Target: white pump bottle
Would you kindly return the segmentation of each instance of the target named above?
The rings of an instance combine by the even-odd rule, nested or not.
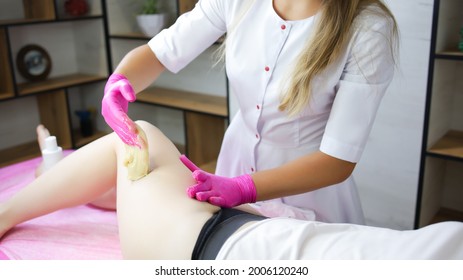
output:
[[[57,141],[55,136],[48,136],[45,140],[45,148],[40,152],[42,152],[43,164],[43,171],[46,171],[58,162],[63,158],[63,153],[62,148],[57,145]]]

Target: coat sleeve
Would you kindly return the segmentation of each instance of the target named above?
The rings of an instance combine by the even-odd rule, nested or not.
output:
[[[341,159],[352,162],[358,162],[364,149],[381,101],[393,77],[394,71],[393,47],[391,45],[391,38],[393,23],[390,19],[377,17],[365,20],[352,38],[348,48],[348,53],[341,78],[336,87],[336,95],[332,107],[320,148],[322,152]]]
[[[192,10],[180,16],[172,26],[162,31],[148,42],[148,44],[162,64],[171,72],[176,73],[187,65],[206,49],[209,47],[226,32],[226,26],[224,0],[200,0]]]

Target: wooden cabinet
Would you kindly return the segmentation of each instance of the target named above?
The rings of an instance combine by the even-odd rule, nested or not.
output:
[[[416,228],[440,221],[447,220],[463,220],[463,81],[463,53],[457,49],[460,38],[460,31],[463,27],[463,0],[434,0],[434,10],[427,94],[419,184],[415,222]]]
[[[210,84],[214,82],[215,78],[210,75],[212,64],[205,61],[198,63],[197,68],[185,74],[180,73],[176,75],[165,73],[170,76],[166,78],[162,77],[146,90],[138,94],[136,103],[152,105],[141,117],[143,119],[147,118],[160,108],[166,108],[180,112],[184,127],[183,141],[172,140],[183,154],[184,153],[199,166],[211,172],[215,170],[215,162],[217,158],[225,130],[228,123],[228,93],[225,72],[222,71],[223,86],[220,90],[220,94],[204,92],[200,89],[195,89],[194,83]],[[114,69],[126,53],[139,45],[147,43],[150,38],[142,34],[137,27],[134,15],[142,4],[142,0],[128,2],[120,0],[106,0],[109,29],[109,37],[112,68]],[[194,7],[196,0],[179,0],[177,1],[161,1],[162,8],[170,17],[169,25],[174,22],[178,16]],[[131,109],[138,104],[131,104],[129,108],[129,116]],[[183,88],[177,85],[183,83]]]
[[[197,2],[197,0],[178,0],[178,13],[181,14],[185,13],[185,12],[189,11],[194,8],[194,7]]]
[[[28,103],[31,98],[36,105],[40,122],[46,125],[52,134],[57,136],[58,144],[64,148],[78,148],[104,133],[96,131],[91,137],[82,137],[79,132],[78,125],[73,124],[74,111],[81,108],[70,102],[72,92],[98,96],[101,100],[102,92],[102,86],[108,77],[109,69],[109,63],[107,53],[106,35],[107,30],[103,7],[103,0],[88,0],[89,11],[85,14],[80,16],[71,16],[65,13],[64,8],[65,0],[0,0],[0,7],[0,72],[0,106],[7,109],[10,104],[22,101]],[[48,53],[52,66],[50,74],[44,80],[36,81],[29,80],[21,75],[16,61],[20,49],[31,44],[38,45]],[[40,154],[36,141],[22,142],[22,135],[17,135],[17,144],[8,145],[3,142],[0,151],[0,166],[33,157]],[[4,135],[15,133],[15,128],[10,131],[0,131],[2,141],[6,141]],[[3,124],[15,120],[1,119]],[[7,135],[13,138],[16,135]]]
[[[140,45],[147,43],[150,38],[142,34],[137,27],[135,16],[144,0],[127,1],[123,0],[87,0],[89,12],[81,16],[70,16],[64,10],[65,0],[0,0],[0,81],[0,109],[9,107],[14,102],[34,103],[37,109],[38,120],[32,122],[44,123],[53,135],[57,136],[58,144],[64,148],[78,148],[110,131],[100,116],[101,99],[106,79],[127,52]],[[161,79],[138,95],[136,104],[129,105],[129,111],[138,104],[148,104],[153,109],[138,118],[148,120],[153,111],[166,110],[173,110],[179,113],[183,127],[176,130],[182,130],[183,141],[172,139],[180,150],[185,153],[197,164],[212,172],[228,121],[228,88],[224,70],[211,76],[212,63],[202,62],[196,68],[178,77]],[[41,81],[30,81],[20,75],[16,62],[16,57],[20,49],[27,44],[38,44],[47,51],[52,61],[52,69],[48,77]],[[34,138],[25,143],[19,141],[8,146],[0,145],[0,166],[37,156],[41,153]],[[98,117],[95,134],[89,136],[82,136],[75,112],[90,106],[95,108]],[[169,14],[169,24],[173,23],[179,15],[194,7],[196,0],[183,0],[173,1],[161,1],[163,10]],[[221,80],[222,86],[217,94],[213,89],[203,90],[202,85],[214,84],[217,80]],[[16,131],[12,125],[5,129],[0,129],[0,136],[10,134]],[[181,80],[183,87],[178,87],[177,80]],[[189,84],[190,81],[202,86],[198,87]]]
[[[2,62],[0,65],[0,100],[2,99],[9,98],[14,96],[14,87],[12,75],[12,70],[10,62],[9,64],[10,58],[10,53],[7,42],[7,37],[5,28],[0,28],[0,61]]]

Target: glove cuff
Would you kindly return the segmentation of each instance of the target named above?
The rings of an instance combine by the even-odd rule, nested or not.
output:
[[[256,188],[252,178],[249,174],[246,174],[241,176],[237,177],[239,179],[241,192],[242,192],[242,203],[240,204],[247,203],[252,203],[256,202],[257,193],[256,192]]]
[[[115,73],[113,73],[113,75],[112,73],[108,79],[108,81],[115,82],[123,79],[127,79],[123,74]]]
[[[123,75],[118,73],[114,73],[112,74],[111,74],[106,83],[104,91],[106,94],[108,87],[109,87],[116,82],[120,80],[127,80],[127,78]]]

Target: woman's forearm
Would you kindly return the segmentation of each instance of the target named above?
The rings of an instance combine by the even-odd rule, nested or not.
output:
[[[348,178],[352,173],[356,164],[354,163],[338,159],[319,151],[310,155],[302,157],[277,168],[257,172],[251,175],[256,186],[257,194],[257,200],[264,200],[291,195],[294,195],[311,191],[342,182]]]
[[[141,46],[134,49],[127,54],[125,56],[117,67],[114,72],[124,75],[130,82],[136,93],[138,93],[148,87],[152,82],[156,80],[161,73],[165,70],[165,68],[158,59],[147,44]]]

